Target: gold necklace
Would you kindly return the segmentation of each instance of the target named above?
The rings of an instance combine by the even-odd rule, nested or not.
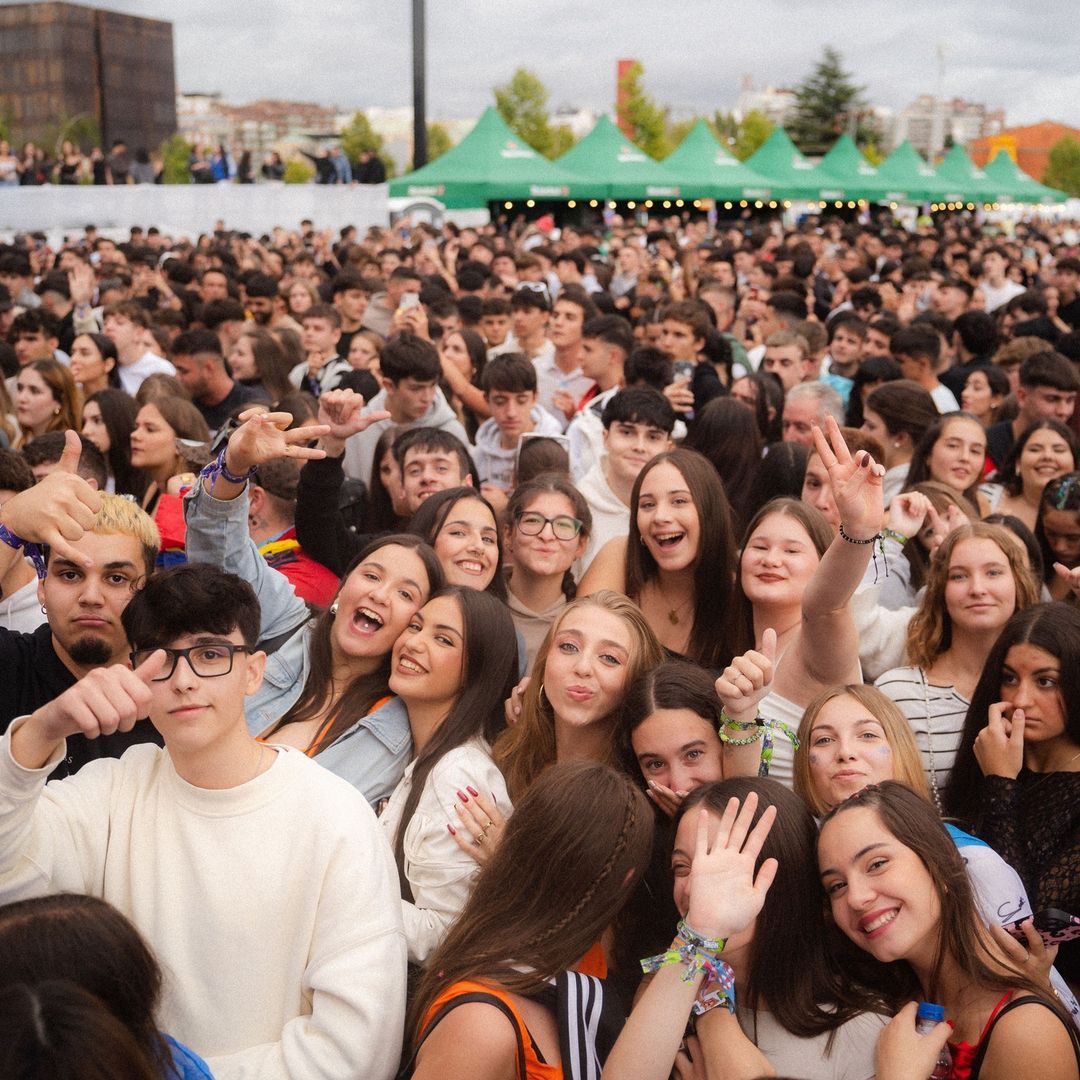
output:
[[[672,626],[676,626],[680,624],[679,613],[683,608],[690,604],[693,598],[692,596],[686,598],[678,605],[671,607],[657,578],[656,583],[657,591],[663,606],[668,606],[667,617]]]

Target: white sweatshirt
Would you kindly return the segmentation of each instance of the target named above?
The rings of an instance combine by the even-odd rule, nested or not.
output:
[[[166,751],[148,744],[134,747],[120,759],[92,761],[75,776],[46,785],[46,777],[64,755],[63,745],[40,770],[24,770],[11,756],[10,737],[25,720],[19,718],[0,742],[0,902],[64,891],[92,894],[113,904],[133,921],[155,951],[166,977],[160,1027],[207,1058],[217,1080],[339,1080],[345,1076],[386,1080],[396,1074],[405,1005],[405,950],[397,876],[390,849],[366,800],[349,784],[294,750],[280,749],[271,769],[249,782],[227,790],[198,789],[179,778]]]

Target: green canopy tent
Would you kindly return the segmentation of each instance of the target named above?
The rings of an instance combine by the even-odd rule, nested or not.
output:
[[[411,173],[389,182],[390,197],[429,197],[439,200],[448,208],[480,208],[495,200],[566,200],[583,195],[577,180],[562,165],[549,161],[512,132],[495,108],[490,106],[466,137],[457,145],[433,162]]]
[[[945,196],[946,202],[979,203],[993,203],[1003,201],[1004,193],[987,174],[984,170],[975,165],[962,146],[956,144],[949,151],[937,167],[937,175],[953,190]]]
[[[818,201],[823,197],[821,184],[810,161],[801,154],[783,128],[777,126],[760,148],[743,164],[770,182],[774,198]]]
[[[871,202],[888,201],[885,197],[890,185],[880,178],[877,169],[868,162],[851,137],[845,133],[840,136],[818,164],[813,173],[822,189],[821,198],[826,201],[843,200],[865,200]]]
[[[879,178],[888,184],[882,201],[902,203],[918,203],[946,201],[952,187],[939,178],[934,171],[906,139],[893,152],[878,169]]]
[[[1041,184],[1022,170],[1003,148],[987,166],[985,171],[987,176],[1003,192],[996,201],[1009,201],[1032,204],[1052,204],[1064,202],[1068,198],[1067,194]]]
[[[772,198],[770,182],[740,162],[720,144],[704,120],[698,119],[680,145],[663,162],[663,167],[679,177],[683,198],[693,199],[706,198],[721,200],[759,200]]]
[[[603,115],[598,119],[591,132],[556,162],[569,173],[579,177],[583,196],[590,198],[602,198],[618,200],[677,199],[685,197],[680,179],[631,142],[607,116]]]

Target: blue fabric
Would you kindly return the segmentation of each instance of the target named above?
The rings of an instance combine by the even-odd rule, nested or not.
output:
[[[984,841],[968,833],[949,823],[944,824],[950,836],[958,848],[962,848],[970,846],[975,846],[990,847]]]
[[[205,1061],[198,1055],[188,1048],[165,1033],[163,1037],[171,1052],[172,1058],[172,1068],[164,1080],[213,1080],[213,1075]]]

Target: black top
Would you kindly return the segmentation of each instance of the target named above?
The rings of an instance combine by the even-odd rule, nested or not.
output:
[[[967,377],[974,371],[992,366],[992,361],[990,357],[975,357],[965,363],[957,365],[941,373],[939,379],[954,395],[959,403]]]
[[[1026,887],[1034,912],[1050,906],[1080,915],[1080,772],[1033,773],[1024,767],[1016,779],[988,775],[982,779],[980,817],[977,833],[1018,873]],[[1068,982],[1076,982],[1080,976],[1080,942],[1074,940],[1060,945],[1056,967]]]
[[[1014,441],[1012,421],[1007,420],[992,425],[987,431],[987,454],[996,467],[1000,468],[1012,449]]]
[[[31,713],[54,699],[74,685],[77,680],[54,651],[50,626],[46,622],[28,635],[0,629],[0,709],[0,734],[4,733],[15,718]],[[102,736],[93,740],[80,736],[70,736],[67,741],[67,756],[50,775],[51,780],[75,774],[86,762],[106,757],[120,757],[127,748],[138,743],[152,742],[162,746],[162,741],[153,725],[141,721],[131,732]]]
[[[237,408],[248,404],[265,401],[265,394],[260,390],[234,381],[231,389],[226,397],[215,405],[210,406],[197,402],[195,404],[203,416],[212,433],[219,431],[227,422]]]

